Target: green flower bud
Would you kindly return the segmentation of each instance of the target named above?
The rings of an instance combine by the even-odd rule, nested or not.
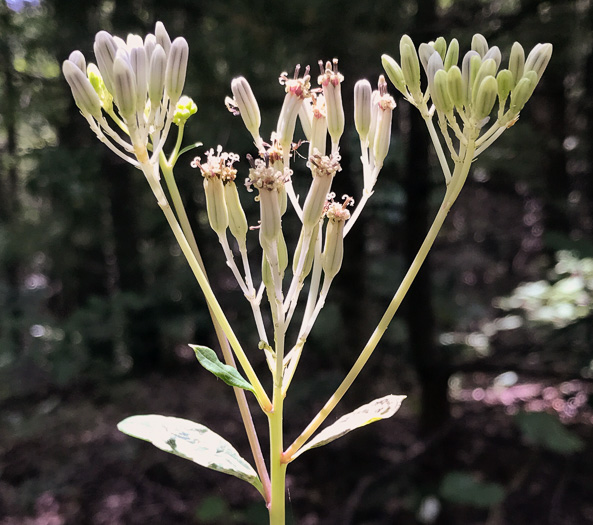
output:
[[[302,220],[305,231],[309,231],[318,224],[323,213],[323,209],[335,174],[342,169],[339,164],[340,156],[338,155],[322,156],[318,153],[310,157],[309,164],[313,176],[313,180],[303,206],[303,213]]]
[[[162,99],[165,82],[165,75],[167,64],[166,54],[163,48],[159,45],[157,45],[152,53],[149,72],[148,86],[149,98],[153,109],[160,105]]]
[[[523,76],[525,60],[525,55],[523,47],[517,42],[515,42],[512,47],[509,59],[509,66],[508,68],[511,72],[513,76],[513,83],[516,85]]]
[[[197,106],[191,98],[187,96],[182,96],[179,100],[175,108],[175,112],[173,118],[173,122],[178,126],[185,123],[189,118],[197,112]]]
[[[87,67],[87,75],[92,86],[99,97],[102,107],[107,111],[111,111],[113,102],[113,95],[107,90],[100,72],[98,68],[95,64],[91,63]]]
[[[371,119],[371,107],[372,89],[369,81],[365,79],[357,82],[354,88],[354,116],[355,126],[360,138],[363,143],[366,143],[370,127]]]
[[[208,217],[211,228],[219,235],[224,235],[229,224],[223,181],[217,177],[209,177],[205,176],[203,183],[206,198],[207,212]]]
[[[276,130],[277,140],[284,150],[282,154],[287,155],[293,139],[296,122],[302,104],[304,99],[310,96],[310,81],[309,68],[307,67],[302,78],[297,78],[300,70],[300,65],[296,65],[294,78],[289,79],[286,73],[282,73],[280,77],[280,83],[284,85],[286,94],[277,123]]]
[[[155,26],[155,33],[156,41],[163,49],[168,56],[171,45],[171,40],[162,22],[158,21]]]
[[[420,66],[418,56],[413,42],[409,36],[405,35],[400,40],[401,67],[405,81],[409,91],[416,100],[422,98],[422,93],[420,87]]]
[[[136,89],[134,73],[128,60],[123,50],[119,49],[116,54],[113,66],[114,97],[120,113],[124,119],[129,119],[134,116],[136,109]]]
[[[233,94],[235,103],[246,127],[256,142],[259,140],[259,132],[261,120],[260,110],[257,101],[247,80],[243,77],[239,77],[232,80],[231,85],[231,90]]]
[[[383,67],[388,77],[397,90],[401,92],[404,96],[407,95],[406,81],[405,80],[402,69],[399,65],[393,58],[388,55],[384,54],[381,58]]]
[[[84,115],[91,115],[97,119],[101,119],[101,102],[95,90],[86,75],[82,72],[77,64],[69,60],[65,60],[62,66],[62,70],[65,78],[70,87],[76,104]]]
[[[75,50],[69,55],[68,60],[72,62],[79,67],[80,70],[84,73],[86,73],[86,61],[84,55],[79,50]]]
[[[172,104],[175,105],[181,96],[184,86],[186,75],[189,52],[188,42],[182,37],[178,37],[172,43],[169,51],[165,76],[165,90],[170,99]]]
[[[447,82],[448,80],[448,73],[443,69],[441,69],[436,72],[433,83],[433,88],[431,91],[431,98],[437,110],[443,113],[449,113],[453,108],[454,104],[449,94]]]
[[[280,230],[277,239],[277,253],[279,270],[281,279],[284,277],[284,273],[288,265],[288,252],[286,242],[282,230]]]
[[[521,111],[533,93],[537,83],[537,75],[534,71],[530,74],[526,74],[516,85],[511,92],[511,97],[510,108],[511,114],[516,115]]]
[[[319,232],[319,227],[315,227],[309,240],[302,273],[302,279],[305,279],[311,271],[314,259],[315,251],[315,247]],[[292,268],[293,274],[296,274],[298,269],[298,265],[303,247],[305,231],[301,229],[301,233],[294,254]]]
[[[234,181],[229,181],[224,186],[224,193],[230,232],[237,241],[240,246],[244,247],[246,243],[246,237],[248,230],[248,223],[243,209],[240,200],[236,185]]]
[[[505,69],[498,72],[497,78],[498,88],[498,94],[499,98],[503,103],[507,99],[510,93],[514,86],[513,77],[511,70]]]
[[[267,166],[264,161],[260,159],[256,159],[253,163],[253,167],[249,170],[249,178],[246,182],[248,189],[255,187],[259,190],[260,216],[260,240],[263,246],[267,244],[272,246],[276,241],[281,229],[281,223],[282,211],[280,194],[280,190],[284,188],[285,183],[289,181],[292,171],[286,168],[282,171],[277,170],[272,166]]]
[[[343,232],[345,221],[350,218],[350,214],[345,207],[338,203],[331,203],[327,212],[328,224],[327,222],[325,242],[321,260],[326,279],[333,279],[340,269],[343,261],[343,245],[344,237]]]
[[[495,60],[491,59],[485,59],[482,63],[478,70],[475,78],[472,84],[472,103],[474,103],[476,99],[478,89],[484,79],[489,76],[495,76],[497,70]],[[476,62],[477,64],[477,57]]]
[[[101,31],[96,34],[94,45],[94,51],[98,67],[100,71],[107,90],[114,96],[113,67],[115,58],[118,48],[116,43],[112,35],[105,31]]]
[[[453,38],[450,43],[448,47],[447,52],[444,59],[444,67],[447,72],[450,68],[457,65],[459,56],[459,44],[457,39]]]
[[[487,117],[491,112],[495,104],[498,93],[498,84],[494,76],[486,76],[480,84],[476,91],[476,99],[473,105],[473,115],[476,120],[480,121]]]
[[[535,71],[539,82],[551,58],[553,48],[552,44],[547,43],[545,44],[537,44],[529,54],[525,62],[524,71]]]
[[[388,55],[381,55],[381,63],[383,64],[383,68],[387,74],[387,76],[396,89],[405,96],[409,93],[406,87],[406,80],[404,77],[404,73],[398,63],[392,58]]]
[[[311,141],[312,127],[313,112],[312,105],[312,100],[309,98],[304,100],[299,111],[299,120],[301,124],[301,127],[305,136],[306,140]]]
[[[447,73],[447,84],[448,92],[453,103],[460,111],[464,104],[464,89],[461,70],[456,66],[452,66]]]
[[[441,57],[442,61],[443,59],[444,61],[447,48],[446,40],[442,36],[437,38],[437,39],[433,44],[434,49],[438,52]]]
[[[377,104],[378,108],[376,120],[376,124],[373,142],[373,148],[374,160],[376,168],[381,168],[389,150],[391,136],[392,118],[392,112],[396,105],[394,100],[387,92],[387,84],[382,74],[379,78],[379,92],[380,96]]]
[[[473,36],[471,44],[471,49],[477,52],[481,56],[479,57],[484,57],[488,51],[488,44],[486,38],[478,33]]]

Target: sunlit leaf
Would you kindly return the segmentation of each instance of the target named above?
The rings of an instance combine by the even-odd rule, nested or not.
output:
[[[515,420],[527,441],[551,451],[563,454],[568,454],[582,450],[584,446],[583,441],[577,436],[564,427],[556,417],[545,412],[521,412],[515,416]]]
[[[442,498],[453,503],[468,505],[480,508],[488,507],[498,504],[504,499],[505,495],[504,489],[500,484],[484,482],[476,479],[472,474],[458,471],[454,471],[447,474],[442,481],[439,489],[439,493]]]
[[[334,423],[319,433],[296,453],[292,459],[294,459],[306,451],[329,443],[343,436],[351,431],[379,420],[388,418],[394,415],[399,409],[403,401],[407,396],[390,395],[377,399],[360,407],[354,411],[343,416]]]
[[[215,352],[211,349],[203,346],[195,345],[189,345],[194,351],[198,360],[203,367],[225,382],[228,385],[248,390],[255,393],[253,386],[241,376],[237,369],[221,362],[218,358]]]
[[[184,419],[159,415],[137,415],[125,419],[118,424],[118,429],[125,434],[147,441],[164,451],[177,455],[205,467],[234,476],[250,483],[262,493],[262,484],[257,474],[248,462],[244,460],[229,442],[203,425]]]

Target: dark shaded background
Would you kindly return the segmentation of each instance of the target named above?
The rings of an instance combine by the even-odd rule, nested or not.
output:
[[[593,270],[585,257],[593,255],[593,180],[591,170],[593,4],[589,1],[498,0],[304,1],[300,2],[155,0],[81,2],[77,0],[41,0],[40,5],[0,4],[0,525],[266,523],[265,509],[249,485],[196,466],[118,433],[114,425],[129,414],[154,412],[197,420],[226,437],[251,460],[231,392],[201,369],[185,343],[216,345],[203,299],[142,177],[99,144],[77,112],[59,66],[73,49],[81,49],[91,61],[93,36],[101,28],[120,35],[153,31],[155,20],[162,20],[172,36],[184,35],[191,47],[186,91],[200,108],[187,126],[186,143],[198,141],[244,154],[253,150],[248,134],[223,105],[233,76],[246,75],[259,99],[266,131],[274,126],[284,93],[276,80],[281,71],[339,56],[346,107],[358,77],[376,81],[382,52],[397,56],[399,37],[406,32],[417,42],[456,37],[464,50],[477,30],[502,49],[504,61],[515,39],[529,49],[538,42],[554,43],[551,65],[516,125],[479,159],[419,279],[376,354],[335,416],[389,392],[409,395],[398,415],[303,456],[289,468],[289,514],[297,524],[444,524],[593,523],[592,374],[592,324]],[[287,399],[287,441],[297,436],[335,388],[367,339],[424,236],[443,191],[442,177],[415,111],[397,96],[392,147],[371,202],[347,241],[344,263]],[[242,299],[233,286],[214,237],[207,227],[200,177],[189,167],[190,154],[176,171],[211,276],[225,309],[245,344],[255,349],[252,324]],[[522,282],[556,281],[567,275],[583,279],[582,294],[551,294],[552,313],[519,299],[511,313],[496,306]],[[336,192],[360,195],[361,176],[351,110],[347,109],[347,131],[342,144],[343,166]],[[562,277],[554,272],[559,250],[570,250],[577,262]],[[580,303],[578,316],[561,305]],[[256,415],[256,423],[265,436],[266,422]]]

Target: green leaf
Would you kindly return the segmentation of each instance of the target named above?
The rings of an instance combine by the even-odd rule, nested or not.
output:
[[[255,393],[253,386],[241,376],[237,369],[221,362],[218,358],[215,352],[211,349],[203,346],[195,345],[189,345],[194,351],[198,360],[203,367],[225,382],[228,385],[248,390]]]
[[[473,474],[457,471],[447,473],[443,479],[439,489],[439,493],[442,498],[454,503],[468,505],[479,508],[488,508],[501,502],[505,496],[504,488],[499,483],[489,483],[480,481],[474,478]]]
[[[184,419],[159,415],[135,415],[127,418],[120,422],[117,427],[123,433],[149,442],[160,449],[187,459],[207,468],[232,475],[250,483],[263,494],[262,484],[257,474],[250,464],[242,458],[229,442],[203,425]]]
[[[580,451],[584,448],[584,443],[580,438],[565,428],[556,417],[545,412],[521,412],[515,416],[515,420],[524,436],[527,441],[551,451],[562,454],[568,454]]]
[[[360,407],[354,411],[343,416],[334,423],[320,432],[304,446],[296,452],[292,459],[293,460],[307,450],[321,446],[331,442],[343,436],[353,430],[382,419],[386,419],[394,415],[399,409],[403,401],[407,396],[388,395],[382,398],[379,398],[367,404]]]

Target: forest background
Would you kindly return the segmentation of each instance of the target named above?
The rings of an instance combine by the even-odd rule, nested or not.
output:
[[[161,19],[172,37],[183,35],[191,45],[186,92],[200,108],[186,128],[186,140],[243,154],[254,151],[249,136],[223,105],[233,76],[247,76],[262,108],[263,129],[272,130],[283,96],[279,73],[339,56],[348,128],[341,149],[344,171],[337,180],[337,193],[361,194],[362,179],[352,116],[352,90],[358,78],[378,79],[383,52],[397,57],[399,37],[406,32],[417,42],[456,37],[465,51],[475,31],[503,50],[503,64],[514,40],[529,50],[540,41],[554,44],[552,62],[517,124],[479,159],[432,252],[381,347],[344,402],[342,412],[389,393],[409,395],[399,414],[301,458],[289,469],[289,515],[298,524],[516,524],[528,521],[558,525],[593,523],[593,239],[593,101],[593,3],[589,0],[376,0],[302,0],[298,2],[157,0],[34,0],[0,2],[0,525],[266,523],[266,511],[251,488],[119,434],[114,425],[129,414],[155,412],[200,421],[228,439],[249,459],[249,451],[230,390],[201,369],[187,343],[216,345],[205,302],[140,173],[117,159],[96,140],[77,111],[59,66],[74,48],[91,60],[94,34],[102,28],[119,35],[152,32]],[[427,231],[442,192],[442,177],[423,124],[409,105],[396,94],[392,147],[371,202],[347,239],[344,263],[295,381],[287,410],[287,435],[295,437],[333,391],[362,348]],[[201,179],[186,155],[176,171],[214,287],[242,340],[257,342],[207,220]]]

